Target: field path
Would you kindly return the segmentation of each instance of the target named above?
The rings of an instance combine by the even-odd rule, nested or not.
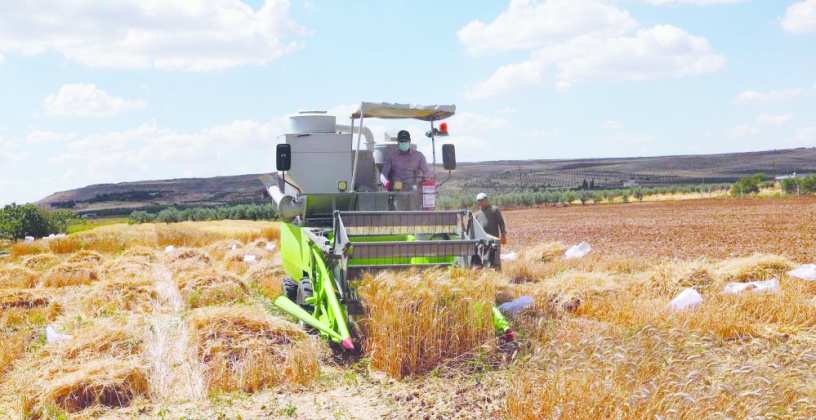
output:
[[[149,318],[149,328],[147,344],[147,351],[151,365],[151,388],[157,401],[169,403],[199,400],[207,395],[201,367],[187,346],[187,330],[181,316],[181,312],[185,306],[170,272],[164,264],[157,263],[152,273],[159,299],[156,303],[156,308]]]

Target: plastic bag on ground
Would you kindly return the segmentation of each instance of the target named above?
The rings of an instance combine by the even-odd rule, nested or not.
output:
[[[24,241],[24,243],[30,243],[34,242],[35,238],[31,236],[25,236]]]
[[[253,263],[257,262],[257,259],[255,255],[247,254],[249,255],[244,255],[243,260],[243,261],[249,263]]]
[[[526,308],[534,303],[534,299],[532,297],[525,295],[519,297],[512,301],[503,303],[504,304],[499,305],[499,310],[504,314],[509,317],[513,317],[517,316],[519,312]]]
[[[175,246],[171,245],[170,245],[165,248],[165,253],[169,253],[175,250],[176,248]]]
[[[698,305],[703,302],[703,298],[695,289],[691,288],[686,288],[677,295],[669,304],[669,308],[676,310],[694,309]]]
[[[237,249],[237,245],[233,244],[230,248],[231,250],[235,250]]]
[[[788,275],[799,278],[805,280],[816,280],[816,264],[806,264],[788,272],[787,273]]]
[[[265,248],[267,251],[271,251],[275,250],[276,246],[274,243],[270,242],[268,242],[265,247]]]
[[[592,249],[589,243],[584,241],[579,244],[571,247],[565,252],[564,257],[566,259],[577,258],[581,258],[588,254]]]
[[[57,332],[54,328],[49,325],[46,328],[46,340],[48,344],[52,343],[65,340],[72,338],[72,335]]]
[[[517,259],[519,255],[515,252],[510,252],[512,253],[508,253],[502,254],[500,255],[500,259],[504,261],[512,261]]]
[[[723,293],[734,294],[749,290],[756,292],[775,292],[780,290],[780,284],[778,279],[775,278],[767,281],[757,281],[742,283],[730,283],[726,284],[723,290]]]

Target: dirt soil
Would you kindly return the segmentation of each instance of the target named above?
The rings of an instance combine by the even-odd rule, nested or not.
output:
[[[812,263],[816,254],[816,197],[795,199],[718,199],[663,202],[553,207],[505,211],[504,216],[508,229],[509,241],[502,252],[518,250],[541,242],[562,241],[572,245],[586,240],[592,245],[593,251],[602,255],[619,255],[692,259],[703,257],[716,258],[743,257],[759,252],[785,256],[799,263]]]

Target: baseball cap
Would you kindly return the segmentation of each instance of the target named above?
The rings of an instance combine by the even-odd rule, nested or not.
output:
[[[397,140],[400,141],[409,141],[411,140],[409,131],[404,130],[402,130],[398,132]]]
[[[489,198],[488,197],[485,193],[478,193],[476,197],[476,200],[479,201],[485,199]]]

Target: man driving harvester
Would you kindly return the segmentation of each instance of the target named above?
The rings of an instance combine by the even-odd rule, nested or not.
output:
[[[433,175],[427,164],[426,159],[422,153],[411,149],[411,142],[410,133],[405,130],[400,130],[397,137],[399,150],[392,153],[385,160],[380,178],[381,183],[386,190],[392,191],[392,186],[398,181],[405,185],[402,189],[408,189],[420,180],[433,178]],[[416,178],[418,170],[422,172],[422,178]]]

